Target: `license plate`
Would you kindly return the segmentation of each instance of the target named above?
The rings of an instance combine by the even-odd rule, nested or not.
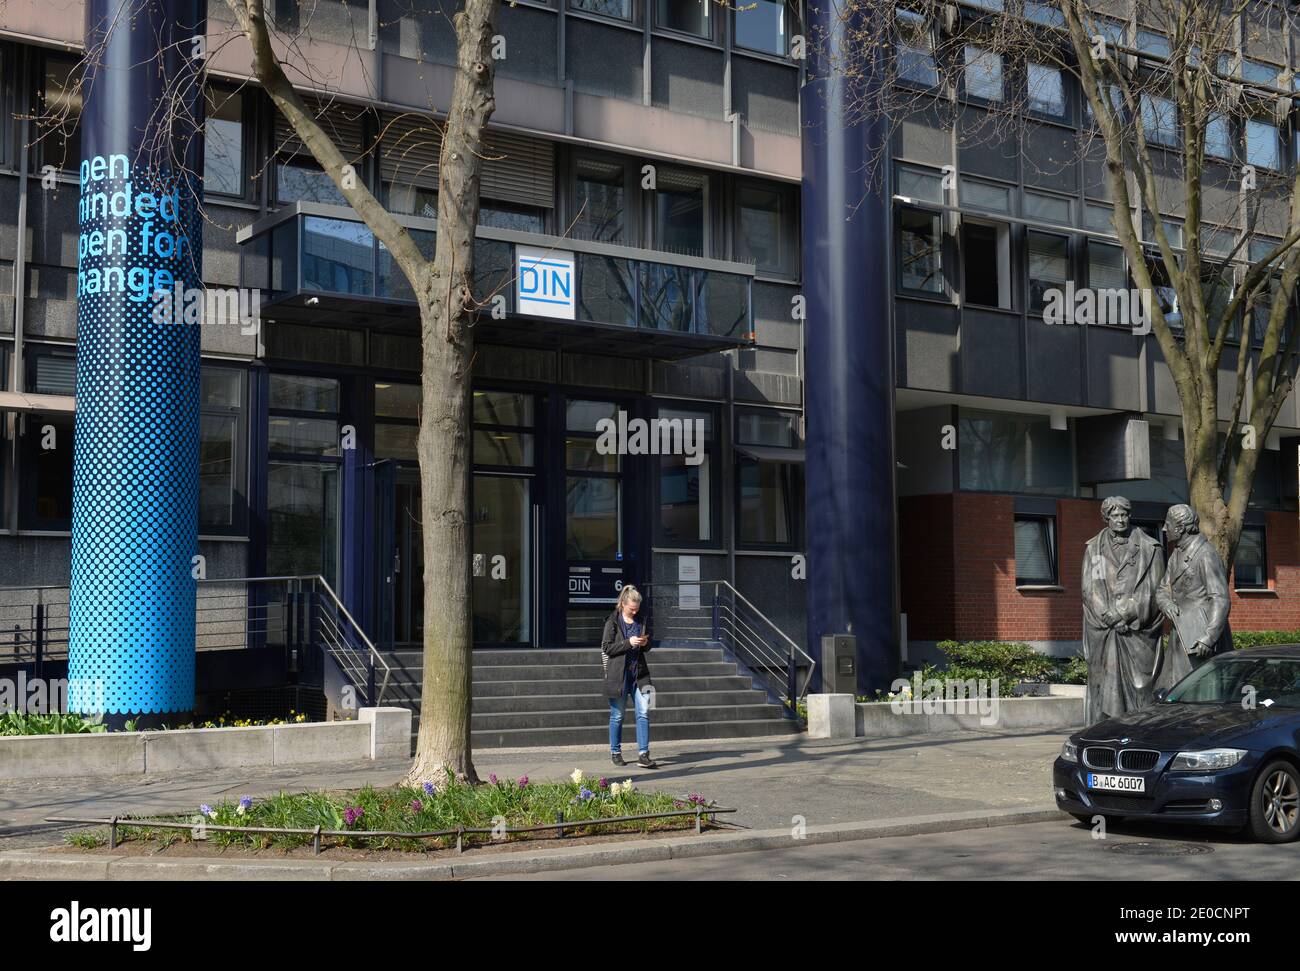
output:
[[[1092,789],[1136,793],[1145,793],[1145,781],[1143,777],[1130,775],[1102,774],[1088,773],[1088,787]]]

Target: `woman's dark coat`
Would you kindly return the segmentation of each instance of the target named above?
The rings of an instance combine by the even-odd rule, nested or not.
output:
[[[604,683],[606,696],[611,699],[621,699],[624,694],[627,656],[629,651],[634,649],[623,634],[616,609],[607,620],[604,626],[601,648],[604,671]],[[640,648],[640,658],[636,681],[638,689],[645,691],[652,683],[646,656],[651,647],[648,642],[645,647]]]

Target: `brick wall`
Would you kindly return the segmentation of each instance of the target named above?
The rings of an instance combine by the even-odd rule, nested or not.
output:
[[[1014,500],[1011,496],[957,493],[902,498],[900,502],[901,578],[902,609],[908,614],[908,639],[925,641],[952,638],[1045,641],[1081,639],[1080,574],[1085,543],[1103,527],[1098,500],[1059,500],[1056,505],[1059,590],[1017,590],[1015,581]],[[1269,592],[1233,594],[1230,622],[1236,630],[1300,629],[1300,526],[1294,513],[1268,513],[1266,527]]]

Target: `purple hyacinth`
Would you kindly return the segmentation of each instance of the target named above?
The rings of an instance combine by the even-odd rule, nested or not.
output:
[[[200,809],[200,813],[205,817],[210,817],[214,816],[213,811],[209,805],[205,804],[201,804]]]
[[[584,802],[593,799],[596,793],[585,787],[582,787],[578,794],[578,800]]]
[[[424,793],[428,796],[434,795],[434,785],[430,782],[425,781],[422,786]]]
[[[526,775],[522,775],[517,781],[518,786],[522,789],[525,788],[529,785],[529,777]]]
[[[604,790],[608,788],[608,783],[606,778],[603,777],[598,780],[598,789]]]
[[[489,774],[489,780],[492,785],[497,785],[498,779],[495,774]]]
[[[411,800],[410,807],[414,813],[420,813],[422,810],[422,802],[418,799]]]
[[[244,796],[240,798],[238,806],[245,811],[252,807],[253,802],[252,798],[248,796]]]
[[[344,817],[345,825],[350,827],[359,822],[364,815],[364,809],[360,807],[346,807],[344,813]]]

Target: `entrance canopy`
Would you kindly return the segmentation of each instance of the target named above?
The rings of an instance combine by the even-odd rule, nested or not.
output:
[[[476,238],[476,295],[483,307],[475,327],[477,341],[618,356],[672,360],[753,344],[752,266],[480,226]],[[299,201],[241,230],[241,286],[261,289],[264,318],[310,324],[343,322],[391,330],[418,331],[418,316],[411,288],[388,252],[350,208]],[[436,235],[434,220],[399,216],[425,254],[432,257]]]

